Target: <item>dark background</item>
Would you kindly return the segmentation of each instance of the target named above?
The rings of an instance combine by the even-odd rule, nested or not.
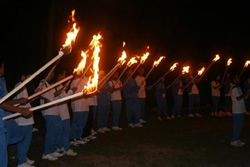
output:
[[[7,81],[9,91],[19,79],[20,73],[24,71],[33,73],[53,57],[57,55],[58,51],[65,40],[69,26],[67,22],[69,16],[72,10],[76,10],[75,18],[81,29],[71,54],[63,58],[58,67],[64,67],[70,74],[80,60],[80,51],[86,49],[93,35],[99,32],[103,35],[103,46],[101,52],[101,63],[100,68],[109,71],[116,63],[117,59],[120,55],[122,48],[122,42],[126,41],[126,48],[129,57],[133,54],[142,54],[145,50],[147,46],[150,46],[150,59],[144,64],[146,71],[150,69],[152,62],[160,56],[167,56],[167,59],[158,68],[154,70],[148,82],[154,82],[159,76],[169,69],[172,64],[177,61],[182,65],[187,64],[191,65],[191,69],[195,71],[202,66],[207,66],[217,53],[221,55],[221,60],[215,64],[203,79],[200,85],[205,97],[210,88],[209,84],[211,80],[217,73],[223,75],[226,62],[229,57],[233,57],[233,63],[229,70],[230,73],[239,73],[247,59],[249,59],[250,45],[250,12],[249,7],[246,2],[240,1],[222,3],[210,1],[203,1],[199,3],[192,1],[179,1],[173,0],[159,1],[155,0],[143,1],[129,0],[125,1],[111,0],[62,0],[14,1],[11,0],[2,2],[1,6],[2,36],[2,51],[1,55],[5,58],[6,70],[5,76]],[[49,69],[45,71],[34,80],[35,86],[47,73]],[[168,77],[167,82],[169,82],[179,74],[178,70]],[[249,74],[249,68],[243,74],[243,81]]]

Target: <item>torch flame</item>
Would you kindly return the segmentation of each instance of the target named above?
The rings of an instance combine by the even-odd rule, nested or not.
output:
[[[215,62],[219,60],[220,58],[221,57],[217,54],[213,60],[213,62]]]
[[[182,72],[182,74],[189,73],[190,66],[184,66]]]
[[[247,60],[244,65],[244,68],[247,68],[250,63],[250,60]]]
[[[173,70],[177,67],[178,63],[177,62],[175,63],[170,67],[170,71],[175,71]]]
[[[91,47],[92,45],[94,46],[93,57],[94,61],[93,64],[93,77],[91,76],[90,75],[89,80],[87,84],[84,88],[84,90],[83,90],[85,94],[91,94],[97,91],[98,85],[99,74],[98,76],[99,68],[99,62],[100,58],[99,55],[101,44],[99,40],[103,37],[99,34],[97,36],[95,35],[93,36],[93,40],[91,42]]]
[[[123,47],[125,47],[126,43],[124,41],[123,43]]]
[[[70,18],[68,21],[68,23],[73,22],[75,22],[75,17],[74,19],[75,11],[76,10],[72,10],[71,15],[69,18]]]
[[[156,67],[157,67],[162,60],[163,58],[164,60],[165,56],[161,56],[157,61],[154,61],[153,66]]]
[[[124,52],[123,50],[122,55],[118,60],[118,62],[121,64],[119,65],[123,65],[126,61],[125,59],[127,58],[127,55],[125,51]]]
[[[128,61],[127,66],[130,67],[132,67],[130,66],[138,62],[136,59],[136,57],[133,57]]]
[[[71,48],[72,41],[73,42],[74,42],[78,33],[80,29],[81,28],[77,28],[76,25],[76,23],[74,23],[72,28],[71,29],[67,34],[67,38],[65,42],[66,43],[62,45],[63,48],[70,47]]]
[[[74,69],[73,73],[74,73],[77,72],[75,73],[83,72],[84,67],[85,69],[86,62],[86,58],[87,56],[85,52],[81,51],[82,60],[81,61],[78,65],[78,67]]]
[[[229,58],[227,62],[227,66],[230,66],[232,62],[232,58]]]
[[[201,76],[205,70],[205,67],[203,67],[198,71],[198,75]]]
[[[150,53],[148,52],[147,52],[144,54],[143,55],[141,58],[140,63],[143,64],[148,57]]]

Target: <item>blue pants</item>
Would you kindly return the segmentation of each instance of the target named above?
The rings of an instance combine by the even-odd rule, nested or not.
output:
[[[84,111],[80,112],[73,112],[73,117],[71,133],[71,139],[76,139],[76,140],[80,139],[83,133],[83,129],[85,126],[87,122],[88,117],[88,113],[90,112],[87,111]]]
[[[226,96],[224,97],[225,103],[225,108],[228,109],[232,108],[232,101],[231,96]]]
[[[145,110],[145,98],[138,98],[139,103],[140,107],[140,119],[143,119],[144,118]]]
[[[8,157],[7,146],[6,135],[3,128],[0,128],[0,166],[3,167],[7,167],[8,163]],[[1,117],[0,119],[2,119]]]
[[[45,146],[44,155],[49,154],[55,152],[58,146],[58,141],[60,133],[60,116],[58,115],[44,115],[45,120],[46,124],[46,131],[45,142]]]
[[[157,113],[161,113],[162,112],[166,114],[167,107],[166,98],[164,98],[161,96],[156,96],[157,109]]]
[[[109,114],[109,110],[110,108],[109,103],[105,102],[99,102],[98,104],[98,108],[97,123],[97,129],[107,127],[108,118]]]
[[[112,101],[113,116],[113,126],[118,126],[121,112],[122,106],[122,100],[116,100]]]
[[[33,126],[31,125],[28,125],[24,126],[20,126],[21,131],[22,130],[24,137],[24,139],[22,141],[17,144],[18,160],[18,165],[20,165],[27,162],[27,154],[30,147],[32,136],[32,132]]]
[[[61,140],[59,140],[59,144],[58,148],[62,148],[62,146],[65,150],[66,151],[70,150],[69,149],[70,143],[70,132],[71,134],[70,129],[71,131],[70,126],[70,119],[65,119],[67,120],[61,120],[61,131],[59,139]]]
[[[212,96],[212,103],[213,107],[218,107],[220,102],[220,97],[218,96]]]
[[[200,107],[200,96],[197,94],[192,94],[190,95],[189,96],[189,112],[192,113],[193,111],[194,108],[197,113]]]
[[[240,134],[242,130],[244,122],[244,113],[239,113],[241,114],[232,114],[233,118],[233,132],[232,141],[235,141],[240,139]]]
[[[127,98],[126,100],[126,104],[127,118],[128,124],[133,123],[137,124],[138,122],[139,124],[140,116],[140,108],[138,100],[138,98]]]
[[[24,136],[22,131],[20,127],[15,121],[14,119],[10,119],[6,121],[5,120],[6,125],[6,129],[7,131],[6,136],[6,140],[8,145],[12,144],[16,144],[20,142],[24,139]]]
[[[172,112],[173,115],[180,115],[181,114],[182,106],[182,101],[183,101],[182,97],[183,99],[182,95],[174,95],[174,104],[175,102]]]

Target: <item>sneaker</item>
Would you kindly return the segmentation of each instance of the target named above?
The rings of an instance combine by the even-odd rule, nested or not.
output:
[[[63,155],[63,154],[56,152],[54,152],[50,154],[51,156],[56,157],[62,157]]]
[[[106,132],[102,129],[104,128],[99,128],[97,131],[97,133],[104,133]]]
[[[35,167],[31,165],[26,163],[23,163],[23,164],[16,166],[19,167]]]
[[[60,153],[64,152],[64,149],[62,148],[57,148],[56,152]]]
[[[170,116],[167,116],[166,119],[169,120],[174,119]]]
[[[78,154],[75,152],[71,149],[70,149],[67,151],[64,150],[64,154],[70,156],[76,156]]]
[[[130,124],[129,122],[128,127],[134,128],[135,127],[131,122]]]
[[[171,119],[174,119],[175,117],[175,115],[173,115],[172,114]]]
[[[189,114],[188,115],[189,118],[193,118],[195,116],[191,113]]]
[[[142,119],[140,119],[140,124],[146,123],[146,121]]]
[[[28,157],[26,163],[30,165],[32,165],[36,162],[34,160],[30,160]]]
[[[139,123],[138,123],[134,125],[135,128],[139,128],[143,127],[143,125]]]
[[[97,133],[93,128],[91,131],[91,135],[96,135]]]
[[[110,131],[110,129],[106,127],[103,128],[103,129],[105,132]]]
[[[245,143],[239,140],[235,141],[239,144],[239,147],[241,147],[245,145]]]
[[[231,141],[230,145],[234,147],[240,147],[239,143],[236,141]]]
[[[202,117],[200,113],[196,113],[195,116],[198,117]]]
[[[91,135],[87,138],[90,140],[93,140],[97,138],[95,137],[97,136]]]
[[[113,126],[112,129],[116,131],[121,131],[123,129],[117,126]]]
[[[42,159],[52,161],[58,160],[58,158],[53,156],[49,154],[45,155],[44,156],[43,154]]]
[[[90,141],[87,137],[83,138],[80,138],[80,141],[82,141],[86,143]]]
[[[162,121],[162,118],[161,117],[157,117],[158,120],[161,121]]]
[[[39,130],[37,128],[33,127],[32,132],[38,132]]]
[[[78,140],[73,140],[70,142],[70,146],[71,145],[76,147],[80,145],[81,144],[76,141]]]
[[[78,142],[78,143],[82,145],[88,143],[85,141],[80,139],[76,141]]]

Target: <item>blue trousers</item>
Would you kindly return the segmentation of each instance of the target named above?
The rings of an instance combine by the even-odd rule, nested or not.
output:
[[[70,143],[70,135],[71,131],[70,126],[70,119],[65,119],[67,120],[61,120],[61,128],[59,140],[59,144],[58,148],[62,148],[62,146],[65,150],[66,151],[70,150],[69,149]]]
[[[232,101],[231,96],[224,96],[225,104],[225,108],[228,109],[232,108]]]
[[[162,113],[160,112],[166,113],[167,107],[166,98],[164,98],[160,96],[156,96],[157,110],[158,113]]]
[[[20,142],[24,139],[24,136],[22,131],[20,127],[15,121],[14,119],[10,119],[6,121],[5,121],[7,133],[6,134],[6,140],[8,145],[12,144],[16,144]]]
[[[49,154],[55,152],[58,146],[58,141],[60,134],[60,116],[58,115],[46,115],[44,116],[46,124],[46,129],[45,144],[44,155]]]
[[[182,106],[183,99],[182,95],[174,95],[174,104],[175,102],[172,112],[172,114],[176,115],[180,115],[181,114]]]
[[[7,146],[6,135],[4,131],[5,130],[0,128],[0,166],[3,167],[7,167],[8,163],[8,157]],[[0,119],[2,119],[1,117]]]
[[[76,139],[76,140],[80,139],[83,133],[83,130],[87,122],[88,117],[88,113],[90,112],[86,111],[83,111],[81,112],[73,112],[73,117],[71,133],[71,139]]]
[[[145,98],[138,98],[139,103],[140,107],[140,119],[144,119],[145,109]]]
[[[233,132],[232,141],[235,141],[240,139],[240,135],[243,127],[244,121],[244,113],[239,113],[241,114],[232,114],[233,118]]]
[[[194,111],[198,111],[200,107],[200,96],[197,94],[193,94],[189,95],[189,112],[192,113],[193,111],[194,108],[196,110]]]
[[[128,124],[133,123],[139,123],[140,117],[140,108],[138,100],[138,98],[127,98],[126,100],[126,104],[127,118]]]
[[[98,104],[98,108],[97,123],[97,129],[107,127],[107,125],[109,113],[110,106],[109,103],[105,102],[99,102]]]
[[[32,136],[32,132],[33,126],[31,125],[28,125],[24,126],[20,126],[20,130],[21,129],[24,136],[24,139],[20,142],[17,144],[18,160],[18,165],[20,165],[27,162],[27,154],[30,147]]]
[[[121,112],[122,106],[122,100],[113,100],[115,101],[110,101],[112,102],[113,116],[113,126],[118,126]]]
[[[220,102],[220,97],[218,96],[212,96],[212,103],[213,107],[218,107]]]

